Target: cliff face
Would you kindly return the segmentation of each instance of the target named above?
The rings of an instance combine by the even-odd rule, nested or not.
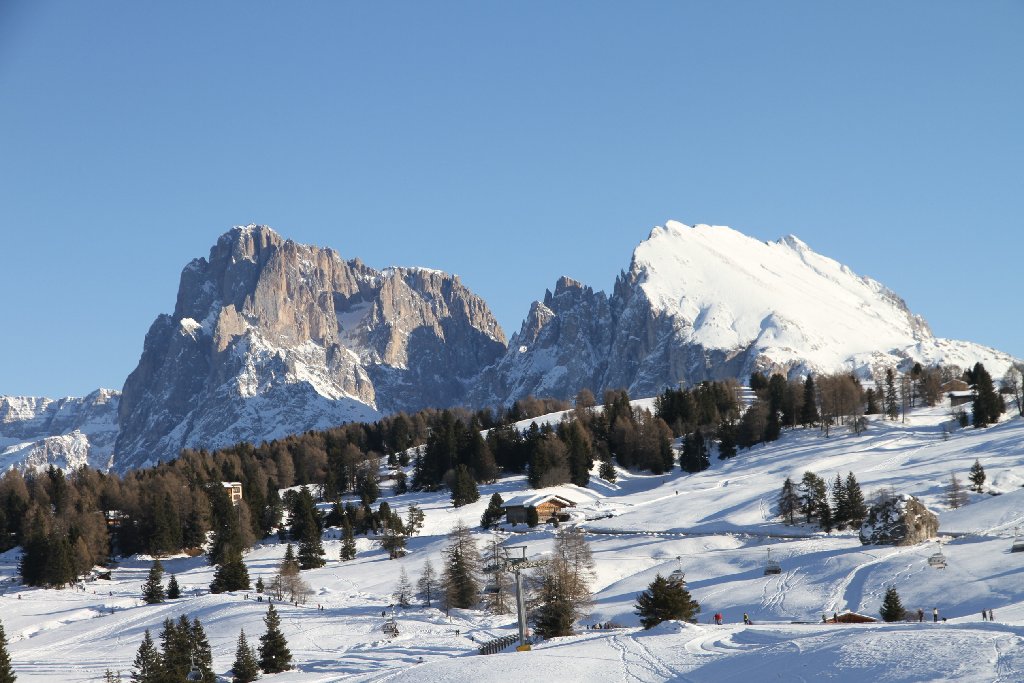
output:
[[[356,260],[344,261],[333,250],[297,244],[260,225],[234,229],[220,238],[207,259],[196,259],[183,270],[174,314],[159,316],[148,331],[139,365],[126,380],[118,414],[120,430],[115,449],[118,470],[173,457],[183,447],[213,448],[242,440],[258,441],[353,420],[373,419],[382,413],[463,403],[469,383],[504,351],[504,335],[485,304],[451,275],[426,269],[400,268],[376,271]]]

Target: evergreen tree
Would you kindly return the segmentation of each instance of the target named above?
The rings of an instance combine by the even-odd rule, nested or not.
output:
[[[723,421],[719,424],[716,434],[719,441],[718,454],[719,459],[727,459],[735,456],[737,451],[736,426],[735,422],[731,418]]]
[[[564,577],[558,573],[546,572],[539,593],[539,603],[533,614],[533,618],[536,633],[544,638],[567,636],[572,634],[575,620],[575,611],[564,584]]]
[[[247,568],[239,552],[232,550],[225,555],[223,563],[218,565],[214,573],[214,577],[209,589],[213,593],[219,593],[238,590],[247,590],[251,587]]]
[[[946,494],[948,507],[952,509],[956,509],[967,505],[968,501],[968,497],[955,473],[952,473],[947,488]]]
[[[710,461],[708,455],[707,444],[700,429],[684,436],[680,458],[680,467],[685,471],[691,473],[695,473],[703,471],[710,467]]]
[[[259,654],[259,664],[264,673],[278,673],[290,669],[292,657],[285,638],[280,629],[280,618],[274,607],[270,605],[264,621],[267,629],[264,635],[260,637]]]
[[[449,543],[444,551],[445,565],[442,577],[444,604],[446,608],[472,608],[479,600],[480,585],[477,576],[480,565],[479,552],[468,528],[458,521],[448,535]]]
[[[849,503],[846,488],[840,475],[837,473],[836,477],[833,483],[832,488],[833,508],[832,521],[838,529],[844,529],[850,519]]]
[[[163,674],[160,654],[151,636],[149,629],[145,629],[143,640],[138,649],[133,664],[133,669],[129,679],[136,683],[160,683]]]
[[[455,470],[451,488],[451,494],[453,506],[457,508],[467,504],[472,503],[479,499],[479,494],[474,477],[466,465],[460,464]]]
[[[976,363],[973,372],[975,395],[973,406],[973,422],[975,429],[996,423],[1005,409],[1004,401],[995,390],[992,378],[981,363]]]
[[[813,472],[807,471],[803,475],[800,485],[800,511],[806,516],[806,520],[809,524],[814,516],[820,517],[823,510],[829,510],[828,517],[832,518],[828,501],[826,482]]]
[[[142,585],[142,595],[143,599],[146,604],[155,604],[163,602],[165,598],[165,591],[162,584],[163,568],[159,559],[156,559],[151,566],[146,582]]]
[[[262,576],[257,578],[255,585],[255,589],[258,594],[263,594],[265,589],[265,585]]]
[[[500,494],[496,492],[491,497],[488,505],[481,517],[481,527],[485,529],[489,529],[502,519],[501,518],[505,515],[502,506],[504,502]]]
[[[342,528],[342,541],[339,556],[340,561],[347,561],[355,559],[356,555],[356,546],[352,527],[346,515]]]
[[[866,402],[865,413],[867,415],[872,415],[880,413],[877,394],[873,388],[867,388],[865,395]]]
[[[968,478],[972,485],[973,490],[978,493],[983,493],[983,485],[986,479],[986,475],[984,469],[977,458],[971,469]]]
[[[245,635],[244,630],[242,630],[239,636],[236,649],[236,655],[232,667],[232,681],[235,683],[250,683],[258,678],[260,674],[259,666],[255,652],[248,642]]]
[[[902,605],[901,600],[894,586],[890,586],[886,591],[882,606],[880,610],[880,615],[885,622],[894,622],[904,620],[906,612]]]
[[[404,565],[400,570],[399,579],[396,589],[393,595],[396,603],[403,608],[410,607],[412,596],[412,586]]]
[[[895,421],[899,416],[899,411],[900,407],[895,384],[895,377],[892,368],[886,368],[885,391],[885,395],[884,399],[885,405],[885,411],[888,418]]]
[[[803,402],[800,415],[800,423],[805,427],[816,425],[820,419],[817,407],[817,396],[813,376],[809,375],[805,380],[804,387]]]
[[[176,579],[176,576],[172,574],[169,580],[166,592],[166,599],[178,599],[181,595],[180,587]]]
[[[788,524],[794,524],[794,516],[800,507],[800,499],[791,478],[787,477],[783,485],[778,501],[779,514],[786,519]]]
[[[847,523],[855,529],[860,527],[867,515],[868,511],[861,488],[852,472],[848,472],[845,482],[845,488],[847,508]]]
[[[425,515],[421,509],[413,503],[408,507],[405,525],[404,524],[406,536],[415,536],[422,527],[425,517]]]
[[[436,574],[432,564],[428,559],[424,563],[420,578],[417,583],[417,587],[420,595],[423,599],[426,607],[431,607],[432,601],[438,597],[439,593],[439,587]]]
[[[635,615],[640,616],[641,625],[647,630],[667,620],[693,621],[700,611],[700,606],[690,595],[682,581],[673,581],[665,578],[658,574],[647,590],[637,596]]]
[[[203,683],[216,683],[216,676],[212,670],[212,650],[204,630],[198,618],[194,618],[191,625],[188,629],[188,634],[190,647],[189,652],[191,656],[191,664],[198,668],[202,675]],[[187,626],[187,617],[182,620]]]
[[[12,666],[11,660],[8,649],[8,643],[2,622],[0,622],[0,683],[13,683],[17,678]]]

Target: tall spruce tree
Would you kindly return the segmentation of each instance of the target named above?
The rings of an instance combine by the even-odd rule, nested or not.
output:
[[[339,559],[342,561],[349,561],[355,559],[357,552],[352,526],[346,514],[342,527],[342,538],[341,547],[339,553]]]
[[[804,383],[803,401],[800,414],[800,421],[803,427],[814,426],[819,422],[820,418],[817,407],[817,394],[814,381],[812,375],[808,375]]]
[[[142,586],[142,598],[146,604],[155,604],[162,603],[165,598],[165,591],[162,583],[163,571],[163,567],[159,559],[156,559],[151,566],[146,581]]]
[[[251,587],[247,568],[239,551],[231,549],[224,554],[222,563],[217,566],[210,588],[211,593],[219,593],[238,590],[247,590]]]
[[[778,503],[779,515],[785,518],[790,525],[794,524],[794,515],[799,510],[800,504],[800,499],[795,486],[791,479],[787,477],[784,483],[778,499]]]
[[[500,521],[504,514],[502,506],[504,502],[500,494],[496,492],[491,497],[487,507],[481,517],[481,527],[485,529],[489,529]]]
[[[138,649],[133,664],[133,669],[129,678],[135,683],[160,683],[163,674],[160,654],[152,638],[149,629],[145,629],[143,640]]]
[[[886,416],[891,420],[896,420],[899,416],[900,407],[895,382],[895,376],[892,368],[887,368],[885,380],[885,395],[884,399]]]
[[[984,470],[978,459],[976,459],[969,473],[968,478],[972,485],[973,490],[978,493],[983,493],[983,486],[986,479],[986,475]]]
[[[13,683],[16,679],[16,675],[13,669],[8,649],[8,643],[5,630],[1,621],[0,623],[0,683]]]
[[[260,674],[259,666],[255,652],[248,642],[246,638],[244,630],[242,630],[237,641],[235,659],[232,666],[232,681],[235,683],[250,683],[258,679]]]
[[[640,622],[644,629],[649,629],[667,620],[693,621],[700,611],[700,605],[693,599],[682,581],[672,581],[657,574],[654,580],[643,593],[638,594],[635,613],[640,617]]]
[[[260,638],[260,644],[258,648],[260,668],[266,673],[278,673],[290,669],[292,658],[286,639],[280,629],[280,616],[271,604],[264,619],[267,631]]]
[[[844,486],[846,495],[847,509],[847,524],[854,528],[859,528],[867,516],[868,511],[860,485],[851,470],[847,475]]]
[[[168,582],[166,593],[166,599],[178,599],[181,595],[181,591],[175,575],[172,574]]]
[[[451,495],[453,506],[457,508],[470,503],[476,502],[479,498],[479,494],[474,476],[466,465],[460,464],[455,469],[451,487]]]
[[[880,615],[885,622],[895,622],[903,620],[906,614],[906,611],[902,604],[901,600],[895,587],[891,585],[886,591],[880,611]]]
[[[849,521],[850,517],[848,497],[845,485],[841,476],[838,472],[832,486],[833,512],[832,517],[832,521],[838,529],[844,529]]]
[[[1004,411],[1005,407],[1003,400],[995,390],[991,376],[980,362],[975,365],[972,373],[974,381],[975,396],[973,404],[973,423],[975,428],[980,428],[996,423]]]
[[[445,608],[471,608],[479,601],[480,589],[478,574],[481,562],[478,549],[468,528],[459,521],[452,529],[448,536],[449,542],[444,551],[445,564],[442,577],[443,597]]]
[[[429,608],[432,604],[432,601],[437,599],[439,595],[439,586],[437,576],[433,566],[429,559],[424,562],[420,577],[417,583],[417,587],[420,595],[424,601],[424,606]]]
[[[212,670],[212,649],[199,619],[194,617],[188,631],[190,643],[191,664],[198,668],[202,675],[203,683],[216,683],[216,676]]]

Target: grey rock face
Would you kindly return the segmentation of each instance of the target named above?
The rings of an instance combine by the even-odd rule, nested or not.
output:
[[[45,467],[51,464],[63,468],[72,468],[84,465],[104,469],[109,466],[117,433],[117,415],[120,393],[115,391],[100,389],[80,398],[53,399],[30,397],[0,397],[0,467],[11,466]]]
[[[209,258],[194,260],[183,270],[174,314],[159,316],[147,334],[140,363],[126,380],[120,406],[115,468],[123,469],[174,457],[182,447],[214,448],[243,440],[258,441],[361,419],[373,419],[383,413],[463,403],[469,383],[504,351],[504,334],[484,302],[463,286],[457,277],[427,269],[397,268],[377,272],[356,260],[345,261],[333,250],[293,243],[264,226],[250,226],[225,233],[211,250]]]
[[[918,499],[908,494],[895,498],[887,499],[873,505],[869,510],[868,516],[860,530],[859,536],[863,545],[914,545],[928,540],[937,534],[939,525],[937,516],[926,508]]]

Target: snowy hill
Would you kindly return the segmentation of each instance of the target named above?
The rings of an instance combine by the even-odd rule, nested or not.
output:
[[[265,680],[296,681],[505,681],[545,675],[567,681],[936,680],[1024,681],[1024,553],[1009,553],[1015,526],[1024,524],[1024,420],[1016,417],[986,429],[943,432],[950,427],[949,406],[913,411],[905,424],[873,419],[861,436],[837,428],[828,439],[815,429],[787,431],[779,441],[747,450],[698,474],[640,475],[622,471],[615,485],[594,478],[585,490],[572,489],[574,522],[587,532],[596,562],[593,611],[583,623],[611,622],[619,627],[541,643],[531,652],[476,656],[478,643],[514,631],[514,618],[467,610],[442,611],[415,606],[398,612],[399,637],[387,640],[381,632],[381,610],[388,610],[401,568],[415,581],[426,559],[439,567],[446,533],[458,519],[475,526],[494,491],[506,498],[528,491],[521,477],[482,487],[480,501],[454,510],[446,493],[413,493],[385,498],[401,514],[412,502],[426,510],[425,526],[403,559],[391,560],[368,539],[358,538],[358,559],[341,564],[336,528],[324,532],[328,566],[302,573],[315,591],[309,606],[278,605],[297,669]],[[189,597],[156,606],[139,605],[139,588],[150,562],[132,557],[113,570],[112,580],[89,581],[85,591],[29,589],[1,582],[4,623],[19,681],[96,681],[106,668],[128,672],[145,627],[157,633],[164,618],[186,613],[203,621],[213,647],[215,671],[227,674],[240,628],[254,641],[263,631],[264,605],[234,594],[192,596],[192,589],[208,587],[213,572],[199,557],[164,560]],[[882,488],[915,495],[940,516],[941,548],[949,567],[934,570],[927,560],[939,547],[934,541],[907,547],[862,546],[853,531],[823,533],[815,526],[781,524],[772,511],[783,479],[811,470],[828,480],[852,470],[868,496]],[[689,588],[703,608],[697,624],[666,623],[649,631],[640,631],[632,603],[657,573],[663,574],[683,568]],[[821,625],[821,615],[848,610],[876,616],[886,587],[895,585],[907,609],[939,610],[948,622],[850,625]],[[986,494],[971,493],[970,506],[948,510],[944,487],[952,471],[963,478],[976,458],[987,471]],[[543,557],[551,548],[553,529],[544,527],[476,533],[481,546],[494,540],[527,546],[530,557]],[[283,546],[269,538],[245,556],[252,577],[270,577],[283,556]],[[0,578],[15,576],[16,552],[0,557]],[[766,549],[781,562],[782,574],[764,575]],[[723,627],[708,623],[716,610],[726,615]],[[982,609],[994,610],[995,622],[981,621]],[[747,612],[755,624],[738,623]]]

